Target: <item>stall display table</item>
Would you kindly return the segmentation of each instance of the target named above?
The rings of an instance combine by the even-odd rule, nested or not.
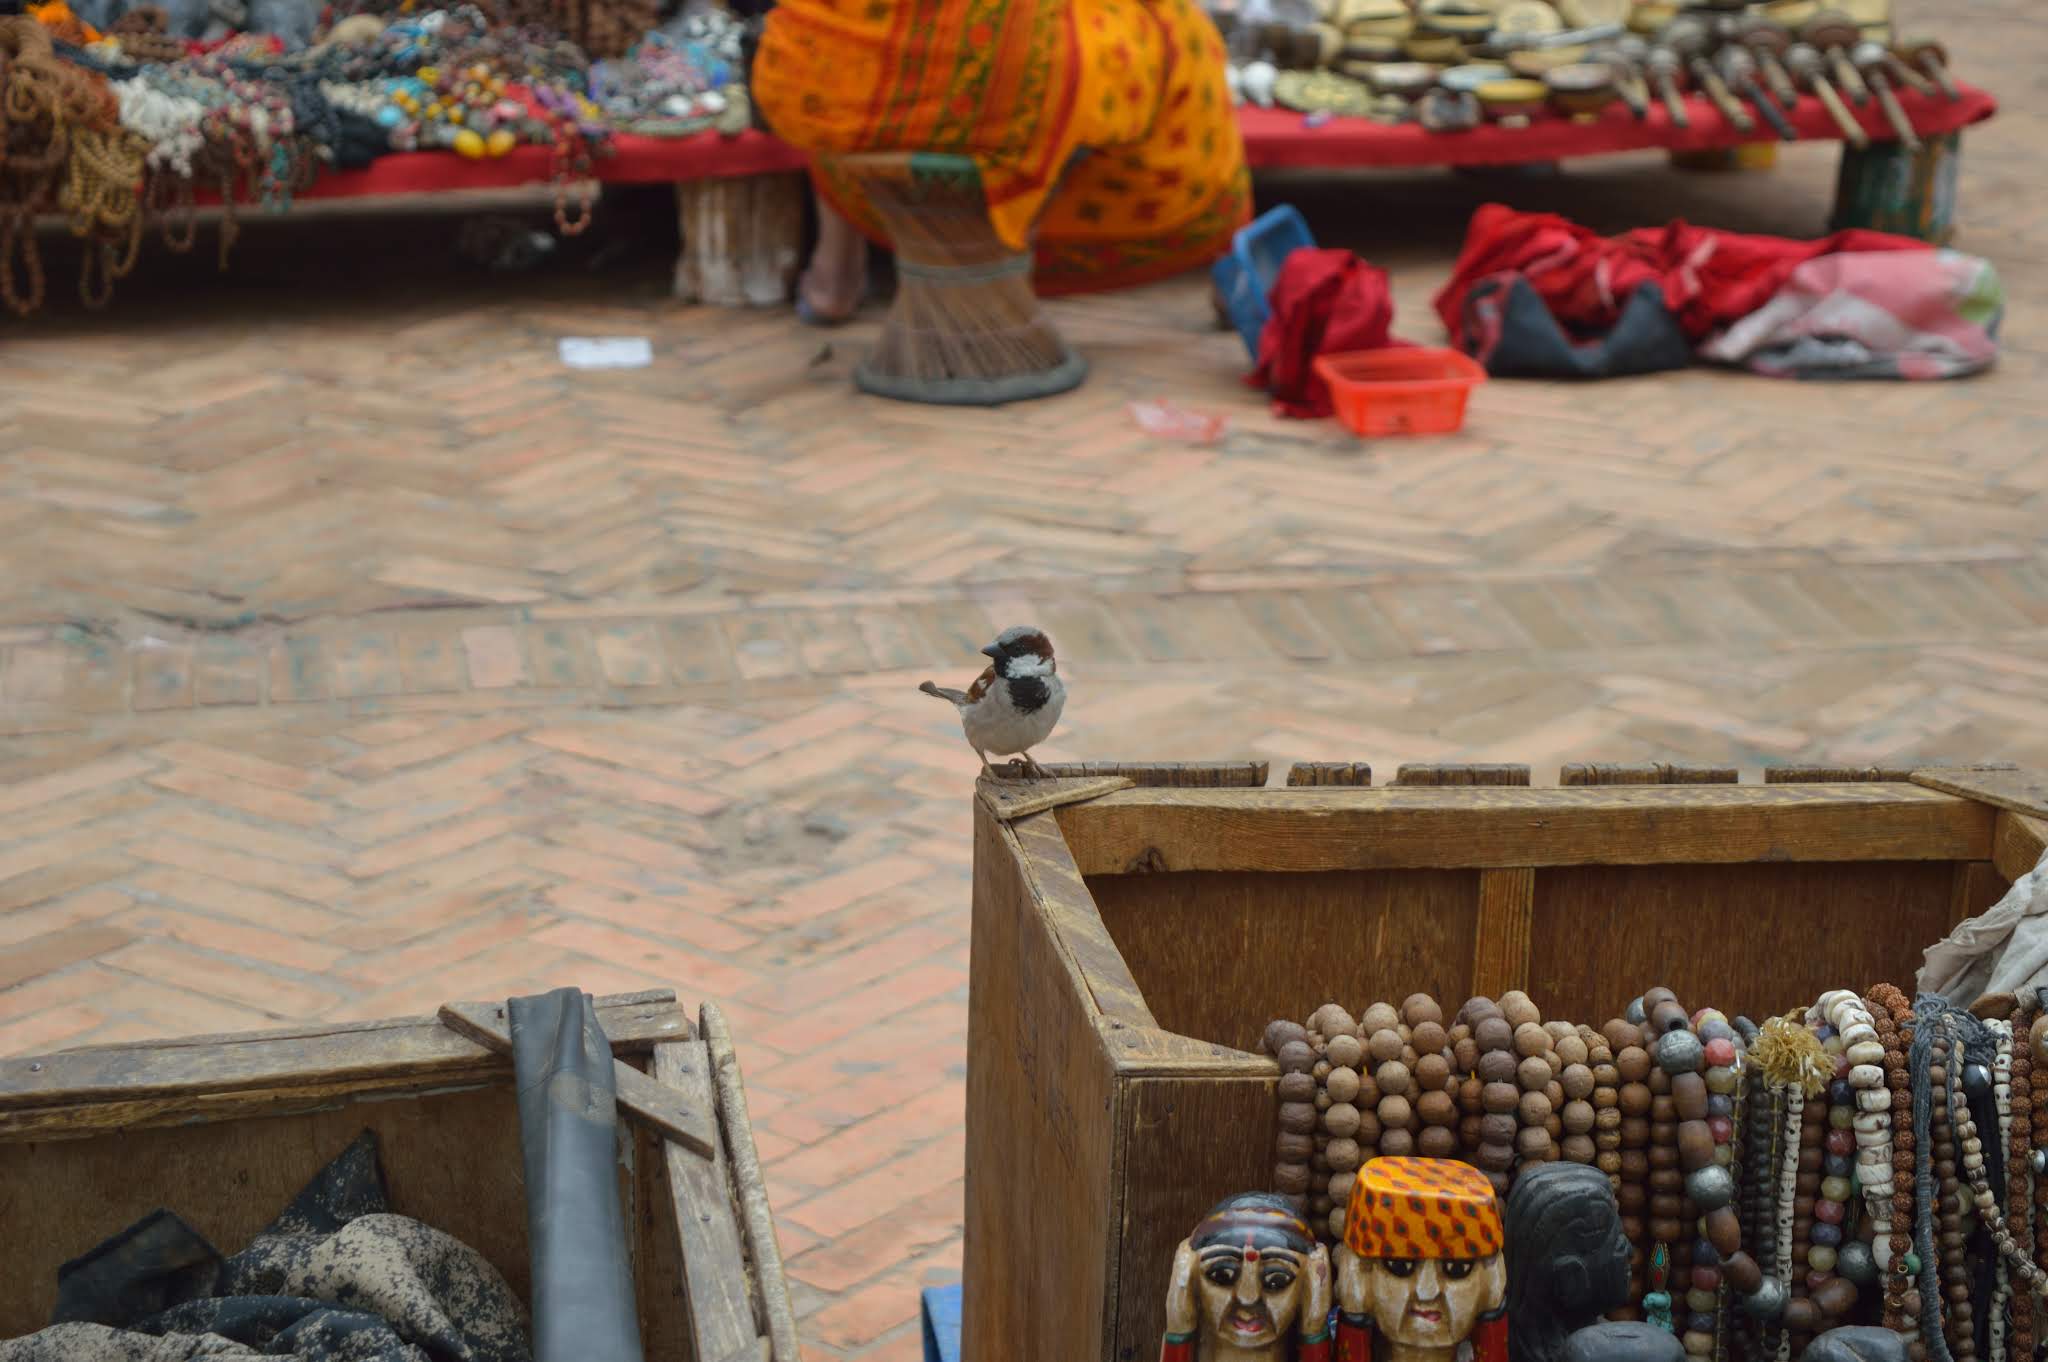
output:
[[[676,139],[620,134],[593,168],[599,182],[618,184],[675,183],[683,237],[674,290],[681,299],[731,306],[781,304],[798,263],[805,201],[806,154],[758,130],[730,137],[709,131]],[[1690,127],[1677,127],[1659,104],[1640,122],[1619,102],[1586,123],[1544,114],[1521,128],[1489,124],[1465,133],[1433,133],[1420,126],[1247,107],[1238,112],[1249,161],[1254,170],[1406,168],[1527,164],[1642,150],[1698,152],[1776,141],[1766,126],[1743,134],[1702,97],[1688,99]],[[445,151],[391,154],[362,169],[324,173],[300,196],[310,200],[389,196],[519,187],[549,180],[551,149],[529,144],[496,159],[470,160]],[[1997,104],[1988,93],[1962,85],[1960,101],[1899,91],[1901,105],[1927,145],[1905,182],[1932,200],[1935,163],[1945,156],[1952,180],[1954,134],[1993,115]],[[1853,111],[1873,139],[1868,153],[1846,152],[1838,206],[1867,195],[1875,167],[1893,165],[1901,153],[1874,100]],[[1819,101],[1809,95],[1787,115],[1803,141],[1840,142],[1840,131]],[[1854,224],[1911,231],[1912,223],[1872,220]],[[1945,224],[1945,206],[1931,215]]]
[[[1778,140],[1760,120],[1755,131],[1743,134],[1705,98],[1693,95],[1686,100],[1690,127],[1677,127],[1661,104],[1654,104],[1641,122],[1620,102],[1612,103],[1589,123],[1546,114],[1517,129],[1490,123],[1466,133],[1433,133],[1414,123],[1388,125],[1357,117],[1319,117],[1278,109],[1244,108],[1239,119],[1253,169],[1314,168],[1318,169],[1471,166],[1546,162],[1639,150],[1706,151]],[[1899,102],[1922,139],[1927,143],[1993,116],[1997,102],[1986,92],[1962,85],[1960,102],[1902,89]],[[1842,142],[1842,132],[1816,97],[1804,96],[1787,115],[1802,141]],[[1849,107],[1875,143],[1894,142],[1894,135],[1875,99],[1861,107]]]

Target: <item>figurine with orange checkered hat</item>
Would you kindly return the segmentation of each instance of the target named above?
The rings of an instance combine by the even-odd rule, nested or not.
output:
[[[1382,1157],[1368,1161],[1357,1174],[1345,1220],[1345,1244],[1337,1251],[1335,1293],[1339,1310],[1335,1362],[1507,1362],[1506,1304],[1507,1284],[1502,1219],[1493,1188],[1482,1172],[1464,1163],[1445,1159]]]

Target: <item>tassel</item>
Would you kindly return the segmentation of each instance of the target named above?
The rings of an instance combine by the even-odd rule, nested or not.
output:
[[[1825,1091],[1835,1072],[1835,1066],[1820,1042],[1795,1013],[1771,1018],[1762,1025],[1757,1041],[1750,1047],[1750,1056],[1770,1083],[1776,1086],[1798,1085],[1807,1097],[1816,1097]]]

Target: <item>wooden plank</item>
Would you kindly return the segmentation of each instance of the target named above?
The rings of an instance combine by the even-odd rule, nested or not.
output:
[[[694,1108],[681,1101],[676,1092],[616,1058],[613,1062],[616,1103],[620,1113],[650,1126],[704,1159],[716,1153],[716,1135],[713,1110],[708,1103]],[[442,1005],[438,1016],[446,1027],[508,1057],[514,1051],[506,1003],[451,1003]]]
[[[95,1129],[110,1115],[82,1110],[93,1103],[125,1103],[130,1114],[151,1123],[247,1114],[269,1101],[285,1108],[341,1099],[354,1090],[403,1091],[479,1083],[510,1073],[510,1064],[475,1041],[451,1031],[435,1017],[72,1050],[54,1055],[0,1060],[0,1133],[61,1130],[68,1119]],[[689,1018],[669,997],[659,1001],[598,1000],[599,1017],[618,1054],[645,1053],[659,1038],[690,1036]],[[25,1108],[65,1108],[32,1119],[11,1122],[7,1114]]]
[[[740,1208],[740,1221],[753,1270],[770,1348],[768,1362],[802,1362],[781,1252],[755,1141],[739,1064],[728,1024],[716,1005],[706,1002],[700,1012],[700,1030],[707,1048],[724,1147],[730,1159],[732,1184]]]
[[[1676,989],[1683,1002],[1756,1017],[1778,1013],[1799,1000],[1815,998],[1842,979],[1892,981],[1910,989],[1927,945],[1946,936],[1951,924],[1954,865],[1938,861],[1552,867],[1536,872],[1532,956],[1525,987],[1547,1016],[1582,1019],[1618,1016],[1646,977]]]
[[[1370,764],[1362,762],[1314,762],[1310,763],[1295,763],[1290,769],[1286,785],[1293,788],[1333,786],[1359,787],[1370,786],[1373,780]]]
[[[352,1022],[322,1022],[234,1033],[206,1033],[166,1038],[116,1042],[95,1046],[71,1047],[59,1053],[71,1054],[131,1050],[166,1050],[234,1044],[256,1044],[283,1039],[328,1037],[413,1028],[439,1030],[442,1025],[437,1016],[411,1016]],[[672,1027],[679,1016],[687,1028],[687,1016],[674,1006],[678,997],[673,989],[657,989],[625,994],[598,996],[593,1001],[615,1053],[649,1053],[657,1041],[677,1038]]]
[[[1398,768],[1394,784],[1398,786],[1423,787],[1525,787],[1531,785],[1530,768],[1525,764],[1426,764],[1408,763]]]
[[[1560,767],[1559,784],[1567,787],[1629,785],[1734,784],[1740,778],[1736,767],[1693,766],[1667,763],[1623,764],[1589,763],[1570,763]]]
[[[1218,1079],[1184,1076],[1137,1079],[1121,1085],[1115,1180],[1125,1190],[1118,1223],[1119,1237],[1109,1290],[1108,1308],[1114,1331],[1105,1359],[1156,1359],[1165,1325],[1165,1290],[1176,1247],[1213,1205],[1230,1194],[1270,1188],[1276,1071],[1262,1078]],[[990,1362],[1013,1355],[996,1349],[979,1354]]]
[[[1484,870],[1479,873],[1477,914],[1470,995],[1497,997],[1508,991],[1527,988],[1533,939],[1535,870],[1529,866]]]
[[[1255,1055],[1266,1023],[1276,1017],[1300,1021],[1333,999],[1361,1008],[1367,1000],[1427,992],[1440,999],[1470,997],[1479,891],[1476,872],[1407,870],[1273,875],[1229,872],[1098,877],[1090,881],[1094,904],[1158,1025],[1171,1033]]]
[[[1190,870],[1270,870],[1292,872],[1410,867],[1477,868],[1524,865],[1722,863],[1758,861],[1976,860],[1988,857],[1995,811],[1985,805],[1908,784],[1852,786],[1746,786],[1301,790],[1128,790],[1055,812],[1077,864],[1088,875]]]
[[[1764,773],[1765,782],[1773,784],[1821,784],[1875,782],[1908,782],[1911,778],[1911,770],[1903,768],[1867,767],[1858,768],[1817,765],[1766,767]]]
[[[1987,910],[2002,898],[2009,884],[1990,860],[1956,862],[1952,877],[1950,925],[1954,926]]]
[[[1034,903],[1052,940],[1057,944],[1080,983],[1101,1025],[1156,1029],[1157,1021],[1064,840],[1058,822],[1047,814],[1009,824],[1013,852]]]
[[[1125,776],[1104,776],[1088,778],[1072,778],[1022,783],[1002,783],[983,779],[977,782],[976,795],[1001,820],[1008,821],[1068,804],[1079,802],[1133,786],[1135,782]]]
[[[1914,783],[1951,794],[1973,799],[2034,818],[2048,818],[2048,779],[2037,773],[2016,768],[1982,767],[1919,768],[1911,775]]]
[[[966,1122],[963,1337],[988,1343],[977,1356],[1070,1362],[1109,1357],[1113,1319],[1104,1308],[1120,1223],[1120,1180],[1112,1172],[1119,1087],[1103,1036],[1101,1016],[1080,971],[1053,935],[1057,913],[1042,901],[1025,869],[1018,835],[1051,813],[1006,826],[978,807],[971,930]]]
[[[762,1350],[740,1228],[733,1207],[729,1165],[724,1150],[715,1144],[709,1157],[700,1157],[670,1141],[663,1149],[683,1265],[697,1362],[759,1362]],[[716,1103],[706,1043],[691,1041],[656,1046],[650,1080],[674,1091],[682,1106],[709,1112]]]
[[[2000,873],[2008,882],[2015,881],[2034,870],[2048,851],[2048,820],[2041,820],[2010,812],[2002,812],[1996,821],[1992,859]]]
[[[1171,762],[1137,763],[1097,762],[1046,765],[1043,769],[1056,778],[1123,776],[1146,788],[1262,788],[1268,780],[1269,764],[1259,761]]]

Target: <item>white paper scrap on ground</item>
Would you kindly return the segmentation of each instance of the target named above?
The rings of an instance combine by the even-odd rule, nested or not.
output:
[[[580,369],[645,368],[652,363],[651,342],[646,337],[562,337],[558,343],[559,358],[568,367]]]

